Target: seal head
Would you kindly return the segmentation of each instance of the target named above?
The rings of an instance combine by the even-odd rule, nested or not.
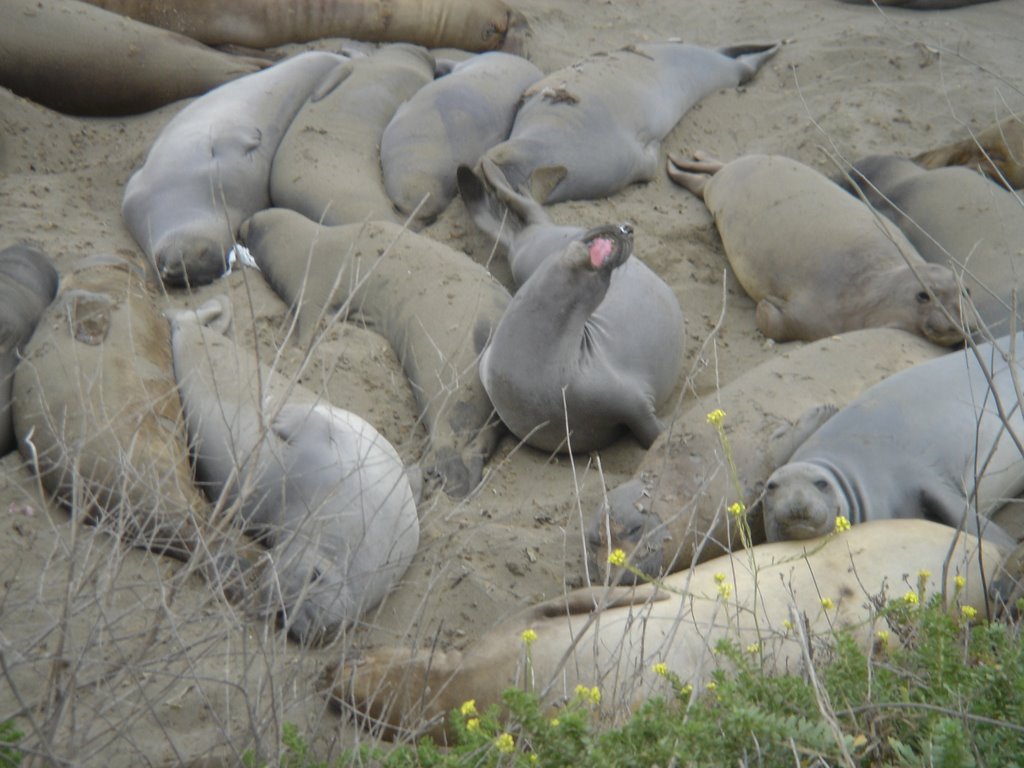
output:
[[[764,502],[764,521],[767,540],[771,542],[793,539],[808,539],[825,535],[833,531],[838,516],[850,517],[850,503],[846,492],[834,473],[825,468],[809,462],[795,462],[785,465],[773,472],[765,485]]]

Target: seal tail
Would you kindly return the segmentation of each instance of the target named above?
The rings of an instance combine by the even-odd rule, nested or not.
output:
[[[755,43],[730,46],[718,48],[717,52],[725,56],[735,59],[744,66],[739,85],[749,81],[760,69],[770,59],[781,49],[782,42],[773,42],[775,43],[759,44]]]

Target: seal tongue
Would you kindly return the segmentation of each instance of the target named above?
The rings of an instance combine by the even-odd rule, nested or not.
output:
[[[589,252],[591,263],[594,268],[602,268],[613,249],[613,244],[609,239],[603,238],[597,238],[589,245]]]

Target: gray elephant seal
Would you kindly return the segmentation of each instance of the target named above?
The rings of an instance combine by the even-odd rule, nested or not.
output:
[[[604,446],[626,426],[645,444],[649,444],[664,427],[654,413],[675,388],[681,370],[684,320],[674,293],[654,272],[632,255],[631,231],[616,226],[588,229],[555,226],[539,204],[513,191],[497,168],[485,158],[480,165],[486,184],[465,167],[459,168],[459,187],[468,211],[478,226],[503,246],[519,288],[481,361],[481,378],[501,418],[519,438],[542,450],[589,450]],[[587,248],[602,237],[614,246],[596,262]],[[566,443],[566,406],[571,437]]]
[[[128,180],[121,212],[129,230],[166,284],[174,286],[199,285],[211,282],[226,271],[226,254],[233,246],[240,223],[251,214],[270,206],[268,181],[275,150],[297,111],[327,72],[346,60],[330,53],[315,52],[298,55],[265,70],[221,86],[188,105],[168,123],[153,144],[142,167]]]
[[[419,528],[415,500],[401,460],[391,444],[362,418],[320,401],[315,394],[261,364],[249,351],[196,324],[178,322],[172,332],[174,369],[195,461],[197,479],[217,506],[236,512],[247,530],[271,546],[270,565],[262,573],[261,604],[279,612],[290,635],[304,643],[329,641],[377,604],[407,570],[419,543]]]
[[[330,37],[345,37],[376,42],[409,42],[431,47],[451,47],[474,51],[501,49],[518,53],[523,47],[530,28],[524,16],[501,0],[394,0],[384,3],[373,0],[327,0],[313,4],[282,3],[278,0],[176,0],[172,3],[149,0],[85,0],[91,3],[155,26],[164,27],[212,45],[234,44],[256,48],[267,48],[291,42],[304,42]]]
[[[382,648],[326,671],[335,701],[369,726],[391,737],[428,733],[439,740],[454,735],[444,718],[471,698],[480,712],[501,703],[505,688],[528,686],[551,708],[571,696],[575,686],[600,687],[601,699],[596,716],[614,724],[653,695],[670,699],[677,694],[671,683],[652,668],[663,663],[670,673],[700,690],[725,660],[713,650],[724,639],[743,649],[757,643],[768,673],[797,674],[805,668],[803,636],[816,644],[834,642],[835,629],[849,630],[866,651],[885,620],[879,616],[876,599],[894,599],[917,587],[918,573],[927,572],[922,588],[927,596],[943,591],[980,612],[987,607],[984,585],[1003,552],[995,545],[931,522],[916,520],[887,520],[858,526],[843,535],[811,542],[780,542],[712,560],[666,578],[660,590],[655,587],[581,589],[533,607],[473,640],[464,650]],[[537,635],[527,654],[521,634],[529,628]],[[964,576],[965,587],[954,591],[954,577]],[[723,584],[730,586],[728,601],[720,597]],[[825,596],[833,602],[833,608],[822,609]]]
[[[765,482],[826,419],[869,387],[897,371],[941,355],[947,351],[915,335],[896,329],[876,328],[850,332],[803,345],[787,345],[778,356],[750,370],[719,389],[702,395],[674,419],[673,429],[662,434],[640,462],[631,479],[610,490],[594,514],[586,531],[592,578],[611,581],[631,575],[613,568],[606,574],[608,551],[622,549],[635,567],[654,579],[743,546],[735,517],[726,510],[734,501],[743,503],[753,545],[766,540],[759,499]],[[707,422],[707,413],[720,408],[727,414],[723,422],[738,477],[733,478],[717,430]]]
[[[1012,189],[1024,189],[1024,122],[1019,115],[1011,115],[970,138],[919,154],[913,158],[914,162],[928,169],[957,165],[967,166]]]
[[[967,289],[986,331],[993,336],[1005,335],[1011,330],[1010,315],[1018,310],[1014,305],[1024,286],[1018,263],[1024,246],[1024,219],[1017,196],[972,170],[960,167],[925,170],[910,160],[892,156],[871,156],[858,161],[850,171],[850,178],[859,188],[871,206],[882,212],[900,228],[921,255],[929,262],[949,266]]]
[[[400,105],[434,79],[435,60],[425,49],[411,45],[397,44],[382,48],[371,55],[353,60],[336,69],[311,95],[294,117],[274,156],[270,176],[270,198],[275,206],[293,209],[315,221],[329,225],[360,223],[366,220],[388,220],[402,223],[406,217],[395,213],[391,201],[385,191],[381,170],[380,137]]]
[[[24,244],[7,247],[0,251],[0,457],[17,448],[11,408],[14,373],[22,350],[31,337],[42,315],[56,294],[59,281],[58,274],[49,257],[40,249]]]
[[[0,85],[51,109],[74,115],[104,116],[142,113],[175,101],[204,93],[232,79],[261,70],[267,63],[254,58],[230,55],[207,47],[187,37],[127,19],[88,4],[53,0],[4,0],[4,22],[0,27]]]
[[[508,139],[485,154],[501,169],[513,188],[525,190],[540,203],[608,197],[632,183],[652,179],[658,170],[661,141],[693,105],[711,93],[747,82],[779,49],[779,45],[740,45],[716,49],[669,42],[639,44],[605,54],[596,55],[546,76],[527,90]]]
[[[508,305],[508,294],[482,266],[444,245],[387,222],[323,228],[296,213],[275,208],[255,215],[243,227],[241,235],[269,283],[295,313],[300,343],[309,344],[324,319],[348,319],[365,324],[388,339],[411,384],[429,440],[427,455],[419,462],[427,477],[442,482],[448,495],[465,496],[481,482],[484,464],[494,450],[503,429],[478,375],[478,358]]]
[[[871,210],[813,169],[782,156],[748,155],[726,164],[710,160],[689,162],[670,156],[668,172],[671,179],[703,199],[714,218],[729,262],[744,290],[757,302],[757,328],[775,341],[808,340],[866,327],[893,327],[917,333],[945,347],[964,340],[963,326],[974,327],[976,316],[962,295],[954,274],[948,267],[926,263],[896,226],[875,217]]]
[[[461,62],[450,72],[428,84],[400,107],[380,137],[380,156],[386,193],[400,212],[425,222],[432,220],[445,209],[456,193],[456,169],[461,165],[475,165],[485,152],[508,137],[522,92],[543,76],[541,70],[524,58],[500,52],[488,52]]]
[[[1000,543],[1016,543],[986,517],[998,507],[1024,490],[1024,458],[1017,442],[1024,436],[1024,421],[1015,385],[1022,370],[1018,355],[1024,347],[1024,333],[916,365],[873,386],[831,418],[792,455],[790,462],[776,470],[765,483],[764,510],[765,531],[769,541],[815,537],[832,530],[838,515],[855,524],[868,520],[891,518],[924,518],[985,535]]]
[[[913,10],[946,10],[970,6],[992,1],[994,0],[840,0],[840,2],[851,4],[872,5],[876,4],[885,7],[896,7]]]
[[[143,270],[117,257],[89,257],[62,277],[60,293],[41,319],[14,374],[14,426],[23,458],[38,472],[44,487],[70,508],[73,518],[94,521],[130,545],[195,561],[207,577],[227,579],[231,575],[215,569],[236,561],[229,544],[210,525],[208,504],[194,485],[181,409],[172,368],[169,325],[156,309],[156,296],[147,284]]]

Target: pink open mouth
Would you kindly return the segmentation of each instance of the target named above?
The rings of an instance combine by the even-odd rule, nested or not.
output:
[[[606,238],[597,238],[589,245],[589,252],[591,263],[594,268],[601,268],[605,263],[613,250],[613,242]]]

